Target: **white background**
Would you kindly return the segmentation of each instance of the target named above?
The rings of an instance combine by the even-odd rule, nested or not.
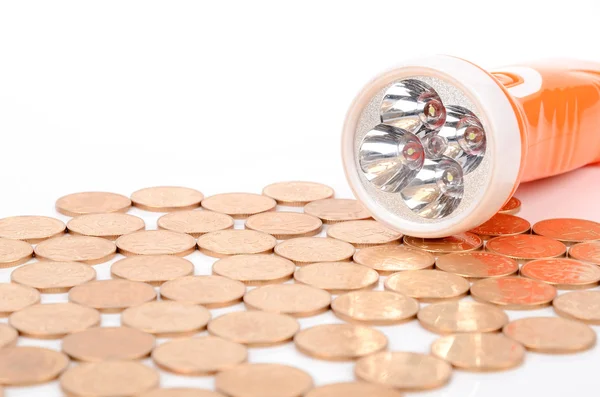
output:
[[[208,195],[231,191],[259,192],[265,184],[281,180],[315,180],[335,186],[339,198],[351,195],[341,168],[339,140],[345,112],[354,95],[372,76],[404,59],[420,55],[443,53],[464,57],[486,68],[546,57],[572,57],[600,61],[598,23],[599,1],[431,1],[221,1],[143,1],[1,1],[0,11],[0,215],[37,214],[58,216],[52,207],[57,197],[74,191],[103,190],[126,194],[143,187],[166,184],[196,187]],[[598,348],[585,353],[560,357],[530,354],[521,369],[501,373],[477,374],[456,371],[449,386],[420,396],[503,397],[507,395],[597,395],[600,360]],[[548,217],[581,216],[600,221],[600,192],[584,189],[600,179],[600,166],[525,186],[518,194],[524,203],[523,215],[532,221]],[[251,350],[250,360],[284,362],[308,370],[318,385],[352,379],[352,364],[316,361],[299,354],[291,344],[275,348]],[[413,323],[381,329],[390,337],[390,349],[427,352],[435,336]],[[30,389],[8,389],[6,396],[60,396],[57,382]],[[163,386],[192,385],[212,387],[212,378],[185,378],[161,373]],[[197,274],[209,274],[212,260],[198,253],[192,255]],[[337,321],[330,313],[300,321],[302,326]],[[552,200],[553,213],[540,212],[534,204],[540,200]],[[551,308],[533,312],[510,312],[510,318],[553,313]],[[22,339],[22,344],[40,344],[59,349],[60,342]],[[157,216],[133,210],[154,228]],[[103,325],[118,325],[117,315],[104,315]],[[109,265],[95,266],[101,278],[107,278]],[[44,295],[44,301],[65,300],[66,295]],[[8,281],[11,268],[0,271],[1,281]],[[213,315],[244,308],[240,305],[228,310],[213,310]]]

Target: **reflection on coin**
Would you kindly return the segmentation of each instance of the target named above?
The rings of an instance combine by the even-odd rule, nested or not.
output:
[[[501,277],[512,275],[517,273],[519,269],[518,263],[513,259],[493,253],[477,251],[478,252],[458,253],[441,256],[436,260],[436,268],[451,273],[470,279]]]
[[[521,275],[548,283],[560,289],[569,289],[592,288],[598,285],[600,278],[600,268],[595,265],[570,259],[559,258],[557,259],[544,259],[536,260],[526,263],[521,270]]]
[[[441,238],[420,238],[408,236],[404,236],[403,240],[406,245],[429,252],[438,254],[462,252],[474,251],[482,247],[483,241],[479,236],[473,233],[467,232],[452,236]]]
[[[139,395],[139,397],[225,397],[223,394],[209,390],[204,389],[190,388],[163,388],[159,389],[155,389],[151,391]]]
[[[586,242],[573,245],[569,250],[568,254],[571,258],[600,265],[600,242]]]
[[[355,374],[357,378],[368,382],[407,391],[418,391],[438,388],[446,384],[449,380],[451,376],[452,370],[451,366],[443,360],[429,355],[409,352],[381,352],[361,358],[356,364],[355,369]]]
[[[306,285],[300,284],[280,284],[276,285],[268,285],[248,291],[244,297],[244,302],[247,308],[251,309],[277,313],[286,314],[296,317],[305,317],[317,315],[328,310],[331,302],[331,295],[326,291]]]
[[[260,254],[272,252],[277,242],[276,238],[266,233],[250,230],[223,230],[205,234],[199,237],[197,242],[199,250],[206,255],[214,257],[223,257],[231,255],[250,254]]]
[[[172,301],[153,301],[126,309],[121,316],[121,321],[122,325],[137,329],[156,336],[160,338],[165,338],[181,336],[190,336],[205,329],[211,317],[210,312],[202,306]]]
[[[67,224],[70,234],[106,238],[110,240],[114,240],[123,235],[141,230],[145,228],[145,224],[142,219],[132,215],[120,213],[110,213],[106,214],[91,214],[83,215],[73,218]]]
[[[276,200],[279,205],[290,206],[303,206],[309,202],[333,197],[334,193],[333,189],[328,186],[319,183],[298,181],[291,181],[289,182],[282,182],[276,183],[266,186],[263,190],[263,194]]]
[[[11,313],[40,302],[40,292],[33,288],[13,283],[0,283],[0,317],[6,317]]]
[[[247,349],[243,345],[212,336],[204,336],[200,337],[177,339],[162,344],[153,350],[152,357],[157,366],[167,371],[183,375],[189,375],[193,376],[204,375],[209,375],[233,367],[246,361],[247,357]]]
[[[256,311],[245,311],[228,313],[212,320],[208,325],[208,332],[224,339],[254,347],[271,346],[287,342],[292,339],[300,327],[297,321],[291,316],[275,313]]]
[[[160,212],[168,212],[182,210],[187,210],[199,207],[204,195],[200,192],[194,189],[183,187],[177,187],[163,186],[161,187],[155,187],[145,188],[132,193],[131,200],[134,206],[147,211]]]
[[[16,345],[18,337],[18,332],[12,327],[7,324],[0,323],[0,348],[10,347]]]
[[[69,301],[97,309],[105,313],[114,313],[119,312],[129,307],[141,304],[156,299],[156,293],[153,287],[148,284],[133,281],[118,279],[112,280],[100,280],[90,282],[76,286],[69,291]]]
[[[112,259],[116,252],[116,247],[114,243],[103,238],[84,236],[65,236],[50,239],[42,242],[35,247],[35,254],[38,259],[44,259],[52,261],[65,262],[70,262],[72,261],[85,263],[89,265],[93,265],[103,263]]]
[[[551,353],[556,354],[580,352],[589,349],[595,345],[596,339],[596,334],[592,328],[585,324],[577,321],[558,317],[533,317],[529,318],[524,318],[513,321],[506,325],[503,330],[504,334],[522,344],[529,350],[544,353]]]
[[[132,328],[124,327],[95,327],[67,335],[62,342],[62,351],[75,360],[93,362],[111,360],[135,360],[143,358],[149,355],[154,346],[155,340],[153,336],[141,331]]]
[[[492,332],[501,329],[509,320],[504,311],[492,305],[475,302],[461,301],[444,302],[434,303],[421,309],[418,314],[419,321],[424,328],[437,333]]]
[[[183,233],[174,232],[166,230],[148,230],[144,231],[140,231],[122,236],[117,239],[116,245],[120,253],[127,256],[140,255],[168,255],[185,256],[195,251],[196,240],[191,236]]]
[[[250,216],[246,221],[245,228],[258,231],[269,234],[280,240],[298,237],[307,237],[316,235],[321,231],[322,225],[322,221],[318,218],[311,215],[294,212],[268,212]]]
[[[0,384],[12,386],[26,386],[48,382],[56,378],[66,369],[69,364],[69,360],[67,356],[60,352],[40,347],[20,346],[15,347],[9,347],[0,349]]]
[[[274,252],[278,255],[292,261],[298,265],[304,265],[309,263],[322,262],[336,262],[349,260],[355,252],[355,248],[351,244],[333,239],[329,238],[309,237],[289,239],[276,245]]]
[[[356,248],[367,247],[374,245],[397,243],[402,237],[402,234],[391,229],[374,220],[362,220],[358,221],[341,222],[328,228],[327,236],[353,244]]]
[[[193,304],[198,304],[208,308],[215,308],[233,305],[240,302],[245,292],[245,285],[238,281],[219,276],[188,276],[165,282],[160,289],[161,298],[176,301]]]
[[[307,204],[304,208],[305,213],[318,217],[326,224],[330,224],[339,222],[348,221],[370,219],[371,215],[363,206],[361,203],[356,200],[350,199],[325,199],[321,200],[317,200]]]
[[[556,295],[556,289],[552,286],[537,280],[512,276],[510,277],[494,278],[478,280],[471,286],[471,294],[474,299],[482,302],[495,304],[501,306],[505,309],[518,310],[535,309],[549,305]]]
[[[518,198],[514,197],[511,197],[507,203],[503,206],[499,212],[505,214],[513,214],[518,213],[521,207],[521,202]]]
[[[546,237],[535,235],[522,234],[520,235],[495,237],[487,242],[486,250],[518,260],[523,261],[537,259],[543,259],[564,256],[567,249],[563,243]]]
[[[385,289],[400,293],[414,298],[424,302],[433,302],[445,299],[454,299],[459,298],[467,294],[470,286],[469,282],[463,278],[454,274],[444,272],[436,270],[416,270],[414,271],[397,273],[389,276],[385,282]]]
[[[14,267],[27,262],[33,257],[33,249],[31,245],[23,241],[1,238],[0,239],[0,268]]]
[[[131,206],[131,202],[129,198],[119,194],[104,192],[84,192],[72,194],[59,198],[56,203],[56,210],[61,214],[74,217],[80,215],[98,213],[127,212]]]
[[[158,286],[167,281],[190,275],[193,273],[194,269],[193,263],[186,259],[171,255],[144,255],[140,256],[133,256],[117,261],[111,265],[111,275],[116,278],[121,278],[134,281],[144,282],[154,286]]]
[[[96,278],[96,272],[91,266],[76,262],[61,262],[41,261],[22,266],[14,270],[11,274],[11,280],[16,283],[38,289],[41,293],[63,293],[68,291],[74,286],[88,282]]]
[[[376,271],[370,268],[350,262],[322,262],[310,264],[298,269],[294,275],[295,281],[328,291],[333,294],[337,294],[349,291],[356,290],[373,288],[378,283],[379,275]]]
[[[435,261],[435,257],[429,253],[405,246],[397,245],[383,245],[379,246],[369,247],[361,249],[355,253],[353,259],[356,263],[370,267],[377,271],[382,275],[388,275],[399,271],[427,269],[433,267]]]
[[[535,234],[551,238],[566,243],[575,243],[580,242],[600,240],[600,223],[588,220],[567,218],[560,218],[556,219],[549,219],[538,222],[534,225],[532,229]]]
[[[212,269],[213,273],[221,276],[240,281],[247,285],[260,285],[284,282],[292,278],[295,268],[294,263],[286,259],[272,255],[259,255],[236,255],[220,259],[214,263]]]
[[[216,195],[206,198],[202,201],[202,207],[208,210],[229,215],[236,219],[241,219],[246,218],[251,215],[274,210],[277,204],[275,200],[269,197],[257,194],[249,193],[227,193]]]
[[[554,299],[553,306],[556,313],[563,317],[565,317],[595,325],[600,325],[600,291],[575,291],[560,295]]]
[[[338,383],[325,385],[311,390],[305,397],[403,397],[400,393],[392,389],[383,386],[361,382],[349,382],[345,383]]]
[[[206,233],[233,228],[234,224],[233,218],[228,215],[209,211],[189,210],[191,211],[182,211],[174,212],[164,215],[158,219],[157,224],[158,228],[188,234],[196,238]]]
[[[0,219],[0,238],[22,240],[31,244],[36,244],[49,238],[60,236],[65,232],[66,226],[63,222],[57,219],[43,216],[14,216]]]
[[[465,370],[472,371],[496,371],[510,369],[518,366],[523,362],[525,355],[525,350],[522,345],[507,337],[501,334],[495,333],[465,333],[461,334],[451,335],[444,336],[436,340],[432,345],[431,349],[433,355],[445,360],[450,363],[455,367]]]
[[[498,213],[481,225],[469,231],[485,238],[507,235],[513,235],[525,233],[528,233],[531,227],[530,223],[524,219],[513,215]]]
[[[384,291],[355,291],[338,296],[331,304],[332,309],[335,314],[344,321],[361,323],[365,323],[373,325],[387,325],[396,324],[414,318],[419,308],[419,303],[414,299],[394,292]]]

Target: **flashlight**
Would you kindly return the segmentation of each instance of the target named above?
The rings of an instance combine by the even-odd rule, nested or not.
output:
[[[577,61],[551,61],[507,67],[489,72],[465,60],[447,56],[432,56],[408,62],[377,77],[365,86],[352,103],[345,121],[342,140],[342,156],[347,179],[355,195],[377,220],[406,235],[429,238],[443,237],[467,231],[487,221],[510,199],[520,183],[560,174],[600,160],[600,64]]]

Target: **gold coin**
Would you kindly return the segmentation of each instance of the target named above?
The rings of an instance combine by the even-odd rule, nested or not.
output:
[[[113,258],[116,252],[116,247],[114,243],[103,238],[84,236],[65,236],[50,239],[42,242],[35,247],[35,254],[38,259],[45,259],[50,261],[65,262],[81,262],[89,265],[93,265],[103,263]]]
[[[215,378],[215,386],[217,390],[231,397],[300,397],[305,395],[313,386],[313,382],[311,376],[302,370],[282,364],[254,363],[256,364],[242,364],[217,374]]]
[[[555,354],[572,353],[583,351],[592,348],[596,342],[596,332],[586,324],[576,321],[559,317],[532,317],[530,318],[522,318],[511,322],[504,327],[503,331],[505,335],[515,340],[523,345],[529,350],[541,353],[551,353]]]
[[[333,312],[340,318],[345,321],[351,322],[366,323],[373,325],[390,325],[399,323],[414,318],[419,310],[419,303],[414,299],[397,293],[386,291],[354,291],[338,296],[331,304]]]
[[[294,263],[286,259],[271,255],[259,255],[236,255],[220,259],[214,263],[212,269],[213,273],[222,276],[243,282],[244,284],[253,286],[285,282],[293,277],[295,269]]]
[[[36,304],[40,302],[40,292],[33,288],[13,283],[0,283],[0,317],[7,317],[10,313],[18,311],[26,307]]]
[[[419,312],[417,316],[420,323],[424,328],[436,333],[453,333],[476,332],[480,333],[500,330],[509,320],[504,311],[495,306],[483,303],[463,301],[450,301],[444,302],[434,303],[423,308]]]
[[[208,210],[229,215],[236,219],[241,219],[246,218],[251,215],[274,210],[277,204],[275,200],[269,197],[257,194],[249,193],[227,193],[216,195],[206,198],[202,201],[202,207]]]
[[[67,335],[62,342],[62,351],[75,360],[91,362],[114,360],[136,360],[148,356],[154,347],[155,339],[153,336],[141,331],[132,328],[124,327],[95,327]]]
[[[538,222],[534,225],[532,229],[535,234],[551,238],[566,243],[574,243],[600,240],[600,223],[588,220],[567,218],[560,218],[558,219],[549,219]]]
[[[474,299],[482,302],[495,304],[501,306],[505,309],[516,310],[535,309],[549,305],[556,296],[556,289],[552,286],[537,280],[512,276],[508,277],[484,279],[475,282],[471,288],[471,294]]]
[[[240,312],[234,312],[225,314],[212,320],[208,325],[208,330],[210,334],[238,343],[253,347],[271,346],[284,343],[290,341],[298,331],[300,327],[297,321],[291,316],[275,313],[256,311],[244,311]]]
[[[553,304],[554,311],[561,316],[596,325],[600,325],[600,291],[575,291],[560,295],[554,299]]]
[[[215,308],[229,306],[240,303],[245,293],[245,285],[238,281],[219,276],[188,276],[165,282],[160,289],[161,298],[171,300],[187,303],[201,305],[207,308]]]
[[[188,388],[162,388],[160,389],[155,389],[151,391],[139,395],[139,397],[227,397],[220,393],[204,389]]]
[[[563,256],[565,255],[567,248],[564,244],[558,241],[543,236],[522,234],[520,235],[496,237],[488,241],[486,245],[486,250],[492,252],[512,258],[517,260],[524,261],[536,259],[546,259]]]
[[[560,258],[555,259],[547,259],[535,260],[527,263],[522,267],[520,272],[522,276],[542,281],[555,286],[560,289],[569,289],[592,288],[598,285],[600,281],[600,268],[595,265],[570,259]]]
[[[388,277],[385,283],[385,289],[406,295],[424,302],[434,302],[439,300],[460,298],[468,293],[470,285],[467,280],[457,275],[436,270],[417,270],[412,271],[396,273]]]
[[[0,349],[7,347],[10,347],[16,345],[18,337],[18,332],[12,327],[7,324],[0,323]]]
[[[493,253],[477,251],[477,252],[460,253],[450,254],[438,257],[436,261],[436,268],[451,273],[470,279],[490,278],[497,277],[503,277],[516,274],[519,270],[519,264],[513,259]]]
[[[450,379],[452,372],[452,367],[445,361],[430,355],[408,352],[396,352],[381,352],[361,358],[355,365],[355,375],[360,380],[406,391],[418,391],[438,388],[446,384]]]
[[[200,192],[194,189],[182,187],[161,186],[163,187],[155,187],[145,188],[132,193],[131,200],[134,206],[147,211],[158,212],[168,212],[182,210],[187,210],[199,207],[204,195]]]
[[[285,314],[297,317],[304,317],[313,316],[324,312],[328,310],[331,302],[331,295],[326,291],[306,285],[300,284],[279,284],[260,287],[248,291],[244,297],[244,302],[247,308],[255,310]]]
[[[298,181],[291,181],[289,182],[282,182],[276,183],[266,186],[263,190],[263,194],[276,200],[279,205],[299,207],[297,206],[303,206],[308,203],[314,201],[333,197],[334,193],[333,189],[330,187],[319,183]]]
[[[531,225],[527,220],[513,215],[498,213],[481,225],[469,231],[485,238],[487,238],[505,235],[513,235],[527,233],[530,231]]]
[[[167,342],[155,348],[152,354],[152,358],[157,366],[167,371],[188,376],[210,375],[235,366],[244,362],[247,360],[247,351],[246,347],[240,344],[212,336],[201,336],[203,337],[186,338],[178,339]]]
[[[76,286],[69,291],[69,301],[85,306],[94,308],[106,313],[114,313],[119,312],[129,307],[138,305],[156,299],[156,293],[153,287],[148,284],[134,281],[119,279],[112,280],[100,280],[90,282]]]
[[[361,382],[348,382],[346,383],[340,383],[330,384],[316,388],[308,392],[304,397],[403,397],[400,393],[392,389],[378,385]]]
[[[189,211],[182,211],[174,212],[164,215],[158,219],[157,224],[158,228],[188,234],[196,238],[204,234],[216,231],[230,229],[234,227],[234,219],[228,215],[209,211],[191,210]]]
[[[294,275],[295,281],[328,291],[333,294],[337,294],[354,290],[367,289],[375,287],[379,279],[379,274],[371,268],[350,262],[322,262],[311,264],[298,269]]]
[[[164,230],[147,230],[136,232],[119,237],[115,243],[120,253],[126,256],[141,255],[168,255],[185,256],[194,252],[196,243],[195,239],[191,236],[186,234]]]
[[[333,239],[329,238],[311,237],[301,237],[284,241],[278,244],[274,250],[277,255],[290,260],[298,265],[302,265],[319,262],[336,262],[349,260],[355,252],[355,248],[351,244]]]
[[[518,198],[514,197],[511,197],[507,203],[503,206],[499,212],[501,213],[508,214],[514,214],[519,212],[521,207],[521,202]]]
[[[276,238],[266,233],[250,230],[224,230],[205,234],[199,237],[197,243],[199,250],[206,255],[219,258],[231,255],[250,254],[258,254],[271,253],[277,242]]]
[[[72,219],[67,224],[70,234],[106,238],[110,240],[114,240],[123,235],[145,229],[145,223],[142,219],[132,215],[120,213],[109,213],[105,214],[90,214],[78,216]]]
[[[0,268],[14,267],[27,262],[33,257],[33,249],[31,245],[23,241],[1,238],[0,239]]]
[[[373,220],[361,220],[359,221],[341,222],[330,227],[327,231],[329,237],[344,241],[352,244],[358,248],[384,244],[395,244],[402,238],[402,234],[386,227],[378,222]]]
[[[0,349],[0,384],[12,386],[26,386],[49,382],[58,377],[69,365],[69,358],[63,353],[41,347],[19,346],[15,347],[9,347]]]
[[[245,228],[269,234],[280,240],[298,237],[307,237],[316,235],[321,231],[322,225],[322,221],[318,218],[311,215],[293,212],[268,212],[250,216],[245,223]]]
[[[416,249],[399,245],[380,245],[361,249],[354,254],[353,261],[359,264],[370,267],[377,271],[382,275],[389,275],[396,272],[411,270],[419,270],[432,268],[435,262],[435,257],[429,253]]]
[[[49,238],[60,236],[65,232],[66,226],[63,222],[57,219],[43,216],[14,216],[0,219],[0,238],[5,238],[9,239],[22,240],[31,244],[36,244]]]
[[[457,235],[441,238],[420,238],[408,236],[404,236],[403,240],[406,245],[429,252],[437,254],[441,254],[474,251],[480,249],[483,245],[483,240],[478,235],[468,232],[457,234]]]
[[[91,266],[76,262],[61,262],[41,261],[22,266],[14,270],[11,274],[11,280],[15,283],[28,286],[36,289],[43,293],[62,293],[67,292],[74,286],[88,282],[96,278],[96,271]]]
[[[370,219],[371,215],[364,207],[361,203],[356,200],[350,199],[332,199],[317,200],[307,204],[304,208],[305,213],[318,217],[326,224],[331,224],[339,222],[349,221]]]
[[[499,333],[465,333],[461,334],[451,335],[444,336],[438,339],[431,346],[432,354],[452,364],[454,367],[470,371],[498,371],[513,368],[518,366],[523,362],[525,355],[525,350],[521,344]]]
[[[600,242],[584,242],[586,243],[581,243],[571,246],[568,252],[569,257],[574,259],[592,263],[600,265]]]
[[[159,386],[159,375],[156,370],[135,361],[100,361],[102,362],[84,363],[70,368],[60,377],[60,385],[63,391],[70,397],[81,397],[136,396]]]
[[[172,301],[153,301],[126,309],[121,316],[121,321],[122,325],[137,329],[156,336],[160,338],[167,338],[181,336],[190,336],[205,329],[211,317],[210,312],[202,306]]]
[[[116,262],[111,265],[111,275],[115,278],[120,278],[133,281],[144,282],[157,287],[167,281],[190,275],[194,273],[194,267],[193,263],[186,259],[171,255],[143,255],[141,256],[134,256],[125,258]]]
[[[123,195],[105,192],[83,192],[72,194],[59,198],[56,203],[56,210],[61,214],[72,217],[85,214],[100,213],[127,212],[131,206],[131,200]]]

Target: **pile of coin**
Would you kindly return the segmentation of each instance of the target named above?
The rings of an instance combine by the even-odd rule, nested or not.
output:
[[[439,388],[448,383],[454,370],[495,371],[517,367],[525,360],[526,350],[542,353],[574,353],[592,348],[597,336],[588,324],[600,324],[600,291],[590,289],[600,284],[600,223],[577,219],[549,219],[533,224],[515,215],[521,206],[517,198],[511,199],[499,214],[472,231],[436,240],[405,236],[378,223],[356,200],[335,198],[331,187],[311,182],[283,182],[266,186],[261,194],[229,193],[206,197],[195,189],[180,187],[154,187],[136,191],[129,197],[114,193],[92,192],[70,194],[57,200],[56,211],[71,218],[68,222],[44,216],[17,216],[0,219],[0,267],[9,268],[11,283],[0,283],[0,314],[9,319],[0,325],[0,386],[26,386],[58,380],[65,395],[79,397],[133,396],[154,397],[319,397],[400,396],[400,392]],[[354,361],[355,382],[315,386],[310,374],[287,363],[256,363],[248,359],[248,349],[292,343],[300,353],[321,360]],[[390,351],[382,327],[391,327],[415,320],[426,330],[440,335],[431,346],[411,351]],[[158,369],[187,376],[215,376],[215,390],[161,387]],[[505,310],[531,310],[552,305],[557,317],[526,317],[512,321]],[[197,251],[214,259],[211,275],[199,275],[195,264],[184,257]],[[331,310],[340,321],[301,328],[298,318],[315,316]],[[132,206],[144,211],[166,213],[157,220],[157,230],[147,230],[144,219],[127,213]],[[103,313],[119,313],[121,327],[101,327]],[[68,302],[42,303],[42,294],[68,293]],[[36,345],[35,340],[61,339],[61,352]],[[246,309],[215,316],[211,310],[242,303]],[[111,260],[110,277],[99,277],[94,266]],[[34,342],[19,344],[19,335]]]

